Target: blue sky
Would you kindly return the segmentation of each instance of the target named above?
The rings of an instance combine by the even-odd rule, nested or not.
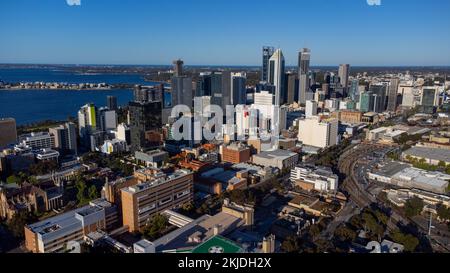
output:
[[[0,43],[0,63],[58,63],[81,64],[169,64],[174,58],[183,58],[188,65],[259,65],[262,45],[272,45],[283,49],[287,64],[295,64],[297,51],[304,46],[312,49],[312,65],[335,65],[341,63],[349,63],[353,65],[450,65],[450,0],[381,0],[381,6],[369,6],[365,0],[164,0],[81,0],[81,6],[69,6],[65,0],[0,0],[0,32],[2,36]]]

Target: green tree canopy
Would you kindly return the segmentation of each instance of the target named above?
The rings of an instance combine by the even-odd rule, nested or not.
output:
[[[424,207],[424,203],[423,200],[417,197],[412,197],[414,198],[410,198],[405,204],[405,212],[408,217],[412,217],[421,214],[422,211]]]
[[[146,225],[143,230],[144,237],[148,239],[149,240],[154,240],[160,237],[167,228],[169,224],[168,218],[165,216],[160,214],[156,214],[150,219]]]

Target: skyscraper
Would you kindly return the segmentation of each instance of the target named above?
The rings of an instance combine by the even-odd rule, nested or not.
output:
[[[49,132],[54,138],[55,144],[55,148],[56,148],[61,152],[67,152],[75,154],[77,153],[77,144],[75,124],[70,122],[53,128],[49,128]]]
[[[111,130],[115,130],[117,128],[118,120],[117,116],[116,111],[112,110],[110,110],[107,108],[100,108],[99,111],[99,122],[100,120],[99,126],[100,130],[105,131]]]
[[[305,114],[306,118],[310,118],[317,115],[317,113],[318,103],[316,101],[308,100],[306,101],[306,105]]]
[[[438,105],[439,92],[438,91],[436,87],[424,87],[422,92],[421,105],[427,107],[433,107]]]
[[[246,104],[246,96],[247,98],[246,89],[246,74],[247,73],[244,72],[240,73],[232,73],[231,76],[231,104],[235,106],[239,104]]]
[[[294,103],[294,101],[298,101],[298,87],[299,89],[298,82],[298,78],[297,74],[293,73],[287,73],[285,77],[285,88],[287,88],[286,92],[286,99],[285,103],[290,104]]]
[[[172,106],[182,105],[186,105],[192,108],[193,100],[193,93],[192,80],[190,77],[182,76],[174,76],[176,77],[172,77]]]
[[[395,112],[397,108],[397,98],[399,83],[399,79],[397,78],[392,78],[390,81],[388,95],[388,103],[387,110],[391,112]]]
[[[261,81],[265,81],[266,82],[268,81],[269,65],[269,60],[272,56],[275,50],[273,47],[271,47],[265,46],[264,48],[263,46],[262,62],[262,66]]]
[[[174,76],[177,77],[183,76],[183,66],[184,62],[180,59],[173,61],[174,69]]]
[[[281,49],[277,49],[270,59],[269,62],[269,83],[275,86],[275,105],[281,105],[284,90],[285,67],[285,60]]]
[[[87,104],[83,106],[82,106],[78,113],[79,132],[79,136],[83,139],[84,138],[90,133],[96,130],[97,128],[97,109],[94,104]]]
[[[306,103],[307,95],[306,93],[309,92],[310,87],[309,76],[310,63],[311,53],[309,49],[305,48],[303,48],[299,53],[298,62],[299,84],[299,103],[304,104]]]
[[[360,92],[359,91],[359,80],[357,79],[353,79],[351,83],[350,90],[350,95],[349,93],[350,98],[354,101],[358,101],[359,99]]]
[[[17,140],[17,134],[16,123],[15,119],[11,118],[0,118],[0,148],[16,142]]]
[[[221,72],[214,72],[211,76],[211,104],[220,106],[224,111],[227,105],[231,105],[231,71],[223,71]]]
[[[116,96],[107,96],[107,105],[108,109],[116,111],[118,109],[117,98]]]
[[[146,133],[153,131],[159,131],[162,126],[162,101],[154,101],[152,102],[130,102],[129,105],[130,125],[131,145],[131,150],[136,151],[147,148],[153,144],[146,138]]]
[[[348,64],[341,64],[339,67],[338,75],[340,79],[341,86],[345,88],[345,92],[347,92],[347,88],[349,87],[349,79],[350,65]]]
[[[374,107],[372,111],[379,113],[385,112],[386,108],[386,101],[387,88],[388,88],[387,84],[383,83],[381,84],[375,84],[371,85],[369,89],[372,93],[374,97]]]
[[[200,73],[200,75],[197,81],[195,95],[197,97],[207,96],[211,96],[211,73]]]

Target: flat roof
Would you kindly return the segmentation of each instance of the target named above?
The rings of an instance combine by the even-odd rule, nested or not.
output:
[[[121,190],[127,192],[132,193],[136,193],[167,183],[174,180],[175,179],[186,176],[192,173],[191,171],[184,169],[179,169],[181,170],[176,170],[176,171],[165,176],[159,177],[155,177],[155,179],[150,181],[139,184],[126,188],[125,188]]]
[[[430,172],[422,170],[417,168],[410,167],[404,169],[393,176],[393,178],[414,182],[421,184],[439,188],[447,186],[450,179],[450,175],[446,175],[446,174],[438,172]]]
[[[238,253],[242,252],[242,248],[237,244],[236,243],[221,236],[214,236],[208,240],[198,246],[192,250],[192,253],[201,253],[205,254],[212,253]]]
[[[439,161],[450,162],[450,150],[435,148],[423,147],[419,147],[415,146],[403,152],[406,155],[408,155],[416,157],[426,158]]]
[[[387,177],[391,177],[403,170],[412,166],[409,164],[396,161],[387,161],[379,165],[379,169],[378,170],[374,172],[374,174]]]
[[[254,155],[254,157],[259,157],[268,159],[281,158],[283,159],[292,157],[299,154],[285,150],[277,149],[278,150],[270,151],[265,151],[261,152],[258,154]]]

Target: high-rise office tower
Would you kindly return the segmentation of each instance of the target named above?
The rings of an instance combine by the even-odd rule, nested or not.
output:
[[[269,65],[269,60],[272,56],[275,51],[276,50],[272,47],[265,46],[264,48],[263,46],[262,59],[262,66],[261,81],[267,82],[268,81]]]
[[[351,82],[350,90],[350,94],[349,95],[351,99],[351,100],[356,101],[360,100],[359,99],[359,93],[360,95],[359,88],[359,80],[355,79],[354,78]]]
[[[363,112],[369,112],[374,110],[374,97],[372,93],[373,92],[367,91],[369,92],[364,92],[360,94],[360,111]]]
[[[82,106],[78,113],[79,132],[79,136],[83,139],[88,135],[93,132],[97,130],[98,119],[97,114],[97,109],[95,105],[93,104],[87,104],[83,106]]]
[[[54,137],[55,147],[56,148],[62,152],[66,152],[74,154],[77,154],[77,144],[75,124],[71,122],[53,128],[49,128],[49,133]]]
[[[190,106],[188,107],[192,108],[193,100],[193,91],[192,80],[190,77],[182,76],[174,76],[176,77],[172,77],[172,106],[183,105]]]
[[[231,105],[231,71],[223,71],[221,72],[214,72],[211,76],[211,104],[220,106],[225,111],[227,105]]]
[[[318,103],[316,101],[308,100],[306,101],[306,105],[305,114],[306,118],[309,118],[317,115]]]
[[[232,73],[231,76],[231,104],[235,106],[239,104],[246,104],[247,91],[246,88],[246,74],[247,73],[244,72],[240,73]]]
[[[338,75],[340,79],[341,86],[345,88],[345,89],[347,93],[347,89],[349,86],[349,79],[350,65],[348,64],[341,64],[339,67]]]
[[[277,49],[270,59],[269,62],[269,83],[275,86],[275,100],[274,105],[281,105],[284,90],[285,67],[285,60],[281,49]]]
[[[431,107],[438,106],[439,102],[439,93],[436,87],[423,87],[421,102],[421,105],[427,107]]]
[[[116,111],[112,110],[110,110],[107,108],[100,108],[99,111],[99,120],[100,122],[99,127],[101,131],[115,130],[117,128],[118,120],[117,116]]]
[[[211,73],[209,72],[207,73],[200,73],[200,75],[197,81],[195,95],[197,97],[207,96],[211,96]]]
[[[286,97],[284,102],[290,105],[291,104],[298,100],[298,78],[297,74],[293,73],[286,73],[285,78],[285,88],[287,89],[285,92]]]
[[[146,133],[154,131],[159,131],[162,126],[162,101],[155,101],[153,102],[130,102],[129,105],[130,125],[131,145],[131,150],[136,151],[147,148],[153,144],[146,137]]]
[[[371,85],[369,89],[372,93],[374,97],[374,107],[372,111],[379,113],[385,112],[386,108],[386,100],[387,88],[388,88],[387,84],[383,83],[381,84],[375,84]]]
[[[107,96],[107,106],[109,110],[112,110],[116,111],[118,109],[117,98],[116,96]]]
[[[298,62],[299,84],[299,103],[304,104],[306,103],[307,95],[306,93],[309,92],[310,87],[309,76],[310,63],[311,53],[309,49],[305,48],[303,48],[299,53]]]
[[[173,61],[174,69],[174,76],[177,77],[183,76],[183,66],[184,62],[180,59]]]
[[[17,140],[17,134],[16,123],[15,119],[11,118],[0,118],[0,148],[6,146],[10,144],[14,144]]]
[[[395,112],[397,108],[397,102],[398,98],[397,93],[398,95],[399,79],[397,78],[392,78],[390,81],[388,95],[388,103],[387,110],[391,112]]]

